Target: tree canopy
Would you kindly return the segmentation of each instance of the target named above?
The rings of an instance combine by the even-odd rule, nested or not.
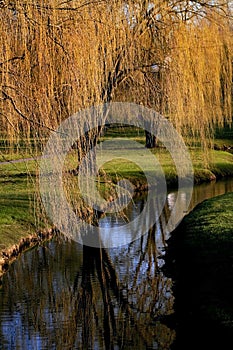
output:
[[[40,144],[61,121],[81,109],[106,102],[117,101],[137,102],[152,108],[169,118],[182,135],[201,139],[203,146],[212,135],[213,128],[226,122],[231,122],[232,80],[232,38],[231,3],[227,1],[185,1],[165,0],[150,1],[136,0],[122,1],[98,0],[88,1],[84,0],[68,1],[55,0],[9,1],[1,1],[0,42],[2,49],[0,53],[0,89],[1,93],[0,116],[1,134],[12,140],[17,140],[23,137],[35,139]]]

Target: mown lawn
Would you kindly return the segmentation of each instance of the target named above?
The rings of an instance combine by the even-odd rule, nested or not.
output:
[[[14,164],[0,165],[0,249],[4,249],[17,242],[18,242],[21,237],[35,232],[35,220],[33,207],[35,190],[35,169],[36,167],[35,162],[24,162],[26,163]]]
[[[36,175],[39,165],[39,160],[21,162],[19,163],[0,164],[0,247],[8,246],[16,242],[23,235],[35,231],[39,220],[35,212],[34,202],[37,195],[36,190]],[[155,165],[150,161],[142,145],[142,148],[129,150],[123,147],[120,154],[112,149],[107,149],[100,153],[103,166],[100,168],[99,177],[96,181],[97,186],[101,194],[107,199],[111,196],[115,195],[118,181],[125,178],[141,189],[146,189],[147,180],[144,172],[146,171],[148,176],[154,176]],[[233,155],[227,152],[215,150],[211,151],[211,161],[209,167],[207,168],[204,161],[202,152],[198,149],[191,148],[190,155],[193,163],[195,183],[200,183],[204,181],[208,181],[216,175],[217,177],[233,175]],[[157,160],[161,167],[160,171],[156,170],[159,175],[163,172],[165,176],[168,187],[176,187],[177,183],[177,171],[173,160],[168,151],[161,147],[151,151],[147,150],[151,156],[155,155]],[[32,157],[32,155],[24,152],[15,154],[9,153],[4,154],[2,150],[0,160],[2,163],[8,160]],[[64,170],[73,170],[77,165],[77,157],[74,149],[66,158]],[[144,133],[132,130],[130,134],[127,128],[124,136],[128,137],[134,141],[144,143]],[[110,130],[106,135],[105,140],[115,140],[121,144],[123,139],[116,139],[120,136],[114,130]],[[68,183],[73,182],[73,188],[77,186],[77,176],[69,176]],[[130,153],[130,161],[127,159]]]

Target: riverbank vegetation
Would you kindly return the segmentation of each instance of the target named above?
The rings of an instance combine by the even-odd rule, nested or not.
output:
[[[1,249],[5,249],[16,243],[24,236],[35,232],[41,229],[42,219],[40,222],[40,216],[35,212],[37,195],[37,175],[39,167],[39,159],[31,160],[26,160],[29,154],[24,154],[25,160],[17,163],[10,162],[14,156],[11,154],[6,154],[1,158],[0,169],[0,204],[1,208],[0,217],[0,239]],[[106,162],[99,173],[99,180],[97,179],[97,186],[100,192],[107,200],[114,195],[116,182],[124,178],[128,179],[135,187],[135,191],[145,191],[147,188],[147,180],[144,174],[141,170],[135,163],[140,156],[140,152],[134,154],[135,158],[132,162],[124,161],[124,153],[122,153],[122,159],[115,159],[109,162]],[[194,183],[196,184],[222,178],[222,177],[233,176],[233,155],[226,151],[211,150],[211,157],[212,160],[209,166],[205,167],[201,150],[195,149],[190,149],[190,155],[193,163],[194,173]],[[162,167],[165,176],[168,189],[176,188],[177,184],[177,174],[175,166],[169,152],[162,148],[158,148],[152,150]],[[67,157],[64,170],[74,183],[77,179],[76,175],[72,176],[67,172],[73,169],[76,162],[76,154],[73,150]],[[138,136],[133,133],[126,136],[141,143],[145,141],[145,135]],[[150,171],[150,164],[145,162],[147,168],[143,170]],[[110,135],[106,134],[106,141],[112,134],[112,129]],[[103,156],[109,158],[107,151]],[[125,150],[126,154],[129,151]],[[9,162],[6,162],[7,158]]]
[[[30,157],[39,156],[52,132],[65,120],[76,112],[87,111],[89,107],[118,102],[131,102],[157,112],[168,120],[182,137],[190,148],[197,170],[195,176],[198,182],[215,178],[215,171],[219,176],[228,175],[231,171],[230,157],[221,162],[223,154],[217,153],[218,163],[213,171],[214,162],[213,155],[215,129],[230,126],[232,121],[232,47],[231,20],[232,10],[227,1],[202,1],[198,2],[176,1],[116,1],[62,1],[51,0],[44,2],[15,0],[10,2],[6,1],[1,5],[0,42],[3,49],[0,53],[0,103],[1,147],[9,149],[18,156],[22,151]],[[76,159],[70,172],[77,172],[78,164],[99,141],[103,134],[103,127],[94,127],[80,136],[76,143]],[[114,166],[108,163],[101,171],[106,183],[110,176],[116,178],[115,166],[135,184],[138,180],[144,184],[145,178],[131,163],[122,165],[116,160]],[[165,150],[159,148],[159,153],[155,148],[155,153],[165,170],[168,185],[172,186],[177,182],[173,164]],[[93,125],[96,115],[89,120],[90,116],[84,113],[80,127]],[[157,141],[153,135],[147,133],[145,143],[148,148],[154,148]],[[108,108],[99,109],[98,117],[104,124],[108,119]],[[140,115],[128,115],[128,121],[137,119]],[[4,158],[15,157],[3,151]],[[39,219],[42,211],[36,209]],[[200,147],[198,153],[192,148]],[[95,168],[95,159],[90,167]],[[38,201],[40,196],[38,191],[37,196]]]
[[[44,214],[40,204],[37,161],[51,133],[68,117],[79,111],[95,106],[116,101],[131,102],[153,109],[168,119],[182,137],[189,148],[194,167],[195,184],[232,174],[232,156],[229,152],[231,136],[223,142],[213,138],[217,129],[220,136],[223,127],[230,128],[232,120],[232,57],[231,8],[227,2],[217,1],[213,2],[161,1],[152,3],[148,1],[63,1],[50,0],[46,2],[13,0],[1,3],[0,42],[3,49],[0,53],[0,144],[2,162],[19,158],[36,158],[24,163],[1,164],[1,226],[0,230],[2,247],[7,246],[31,230],[36,230]],[[134,156],[131,163],[116,159],[103,165],[100,172],[99,190],[108,198],[114,194],[114,185],[122,178],[127,178],[139,189],[146,189],[146,178],[134,162]],[[145,138],[144,131],[138,131],[133,137],[137,142],[143,142],[157,158],[166,176],[166,182],[169,187],[178,185],[175,166],[168,152],[150,135]],[[71,177],[77,175],[78,164],[91,148],[96,145],[103,136],[103,128],[95,128],[79,138],[67,164],[67,173]],[[116,131],[110,128],[104,135],[105,139],[114,137],[114,131],[118,137],[128,136],[124,129]],[[107,120],[107,110],[103,110],[101,116],[103,123]],[[104,157],[109,158],[106,150]],[[131,115],[131,119],[139,116]],[[88,118],[82,122],[88,123]]]
[[[120,157],[115,158],[111,148],[102,152],[103,164],[94,180],[102,196],[110,202],[115,199],[120,180],[127,178],[138,192],[147,191],[146,171],[150,174],[153,167],[147,160],[142,170],[137,164],[137,158],[147,158],[141,151],[142,147],[155,156],[163,171],[168,189],[176,189],[178,176],[173,159],[158,137],[143,129],[153,129],[158,136],[161,129],[156,118],[160,114],[170,126],[162,131],[176,151],[182,142],[174,146],[179,134],[187,146],[193,163],[195,184],[233,175],[232,132],[232,112],[233,46],[232,25],[233,11],[231,1],[219,0],[190,1],[174,0],[63,0],[6,0],[0,2],[0,152],[0,280],[12,261],[26,249],[53,237],[57,232],[48,218],[42,203],[39,184],[40,157],[50,136],[59,134],[57,128],[73,114],[82,112],[77,136],[67,156],[63,170],[63,189],[75,212],[92,224],[99,225],[100,211],[84,205],[85,194],[94,196],[90,184],[97,162],[95,151],[90,163],[86,161],[91,150],[102,140],[122,140],[128,138],[144,145],[139,149],[132,149],[130,162],[127,147],[123,148]],[[63,327],[66,314],[71,322],[66,324],[61,340],[68,339],[63,345],[74,344],[77,336],[85,349],[96,343],[90,325],[95,323],[99,338],[106,348],[114,347],[111,337],[119,330],[118,347],[122,347],[122,338],[133,338],[128,329],[136,330],[135,344],[141,344],[140,323],[143,327],[144,346],[148,349],[147,339],[153,347],[161,347],[155,341],[155,333],[167,332],[167,327],[160,327],[160,314],[156,311],[168,303],[170,315],[173,300],[167,287],[171,285],[171,280],[166,284],[159,276],[165,238],[162,232],[162,245],[157,247],[156,225],[150,228],[145,242],[140,242],[138,267],[132,266],[134,282],[125,289],[121,288],[113,263],[104,249],[95,249],[83,246],[83,264],[81,273],[75,277],[74,288],[64,289],[63,283],[53,283],[48,263],[45,267],[52,293],[61,291],[62,300],[49,292],[49,302],[38,303],[36,314],[28,302],[26,308],[34,314],[29,323],[36,326],[34,334],[40,334],[41,305],[52,305],[52,320],[60,320]],[[177,303],[190,303],[189,314],[181,308],[178,327],[183,327],[183,321],[188,315],[187,332],[192,337],[189,327],[202,332],[201,327],[195,328],[196,323],[205,326],[205,321],[226,336],[232,329],[232,305],[230,298],[232,279],[232,239],[228,222],[232,220],[232,195],[202,204],[197,218],[194,212],[184,222],[188,240],[183,236],[177,249],[182,268],[177,287]],[[77,188],[80,165],[83,160],[87,167],[86,194]],[[39,259],[35,259],[37,272],[29,277],[29,286],[37,285],[45,281]],[[118,106],[137,106],[135,113],[111,109],[116,101]],[[164,335],[169,342],[161,342],[162,349],[167,350],[174,338],[173,330]],[[54,179],[50,177],[47,203],[51,203],[49,195],[53,195]],[[71,219],[64,209],[59,218],[64,224]],[[7,293],[12,300],[13,279],[9,279]],[[178,132],[173,139],[167,132],[171,125]],[[118,128],[111,126],[111,117],[119,117]],[[145,110],[154,111],[148,127]],[[48,179],[56,167],[54,162],[44,178]],[[58,200],[54,200],[52,211],[59,213]],[[142,129],[121,127],[125,119],[125,125],[139,125]],[[169,206],[166,215],[160,219],[164,224],[171,213]],[[32,288],[40,301],[40,288]],[[94,276],[98,276],[100,288],[96,289]],[[114,317],[116,312],[122,315],[123,323]],[[12,334],[15,333],[15,318],[12,323]],[[103,327],[99,333],[98,324],[103,320]],[[192,235],[194,227],[198,230],[197,236]],[[61,281],[68,277],[65,269]],[[15,277],[17,285],[22,272]],[[136,229],[141,231],[144,221]],[[58,158],[62,152],[56,149]],[[45,257],[47,247],[42,248]],[[94,124],[101,119],[102,125]],[[14,300],[16,308],[21,305]],[[67,303],[67,294],[72,304]],[[194,321],[189,315],[194,312]],[[61,329],[56,322],[56,331]],[[51,326],[49,330],[47,339],[51,334]],[[81,276],[79,289],[77,282]],[[81,310],[81,320],[77,321]],[[132,328],[124,327],[132,323]],[[204,316],[200,323],[199,315]],[[79,337],[81,329],[84,335]]]
[[[168,241],[168,245],[166,259],[166,271],[172,276],[175,281],[174,286],[174,294],[176,302],[175,308],[177,320],[177,337],[175,349],[183,348],[184,344],[190,349],[203,348],[228,348],[229,343],[232,338],[233,322],[233,304],[232,299],[233,287],[233,266],[232,262],[233,240],[233,213],[232,209],[233,197],[233,193],[230,193],[207,200],[196,207],[182,222],[173,233],[171,238]]]

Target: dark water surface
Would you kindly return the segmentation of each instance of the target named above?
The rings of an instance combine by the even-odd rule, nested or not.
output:
[[[0,349],[8,350],[13,349],[62,349],[159,349],[163,350],[170,349],[176,335],[174,329],[169,328],[164,321],[167,315],[172,314],[174,301],[172,293],[172,280],[166,277],[162,271],[164,250],[169,234],[164,227],[176,199],[176,192],[170,192],[167,196],[166,205],[158,223],[139,239],[126,246],[109,249],[99,249],[82,246],[77,243],[54,240],[42,247],[38,247],[22,255],[11,267],[4,277],[2,287],[0,291]],[[233,179],[196,186],[193,193],[191,208],[204,199],[216,196],[228,192],[233,192]],[[133,205],[129,205],[126,214],[130,220],[140,212],[144,202],[144,198],[138,198]],[[111,228],[121,224],[124,219],[117,219],[112,216],[101,220],[100,225]]]

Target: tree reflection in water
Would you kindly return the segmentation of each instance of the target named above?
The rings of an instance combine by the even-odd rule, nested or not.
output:
[[[4,349],[153,349],[169,349],[175,337],[175,332],[162,323],[162,317],[173,312],[173,298],[171,294],[171,280],[165,277],[161,271],[162,258],[164,243],[166,238],[163,229],[170,211],[167,207],[157,224],[150,229],[148,233],[127,246],[107,250],[79,245],[73,242],[60,242],[55,240],[44,247],[39,247],[26,253],[15,262],[9,271],[4,277],[0,300],[0,332],[0,341]]]

